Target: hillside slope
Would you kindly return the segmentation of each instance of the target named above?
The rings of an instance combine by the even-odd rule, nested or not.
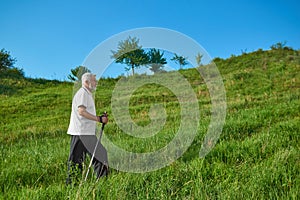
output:
[[[135,174],[120,172],[113,169],[109,177],[96,183],[92,180],[81,185],[72,187],[65,187],[64,182],[66,175],[66,164],[69,148],[69,137],[66,133],[69,121],[73,87],[72,83],[34,79],[18,79],[2,77],[0,81],[1,116],[0,127],[1,168],[0,181],[0,199],[103,199],[185,199],[291,199],[295,199],[300,196],[299,190],[300,184],[300,128],[299,124],[300,96],[300,52],[287,48],[265,51],[261,50],[224,59],[217,58],[213,59],[223,78],[227,99],[227,115],[223,131],[214,149],[203,159],[199,159],[199,151],[210,120],[210,97],[206,86],[196,69],[179,70],[192,86],[198,99],[201,118],[196,137],[192,144],[182,157],[170,165],[157,171],[140,174]],[[145,126],[151,122],[148,114],[150,106],[154,103],[161,103],[165,106],[168,117],[165,126],[155,137],[142,140],[124,134],[117,125],[112,114],[104,134],[116,144],[130,151],[139,152],[149,152],[163,147],[171,140],[179,127],[180,111],[176,97],[167,89],[154,84],[141,87],[135,91],[130,100],[129,106],[132,119],[140,126]],[[105,110],[111,112],[110,99],[118,79],[100,79],[96,95],[96,102],[99,113]]]

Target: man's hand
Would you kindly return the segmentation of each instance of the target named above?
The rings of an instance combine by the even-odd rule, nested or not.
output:
[[[100,123],[107,124],[108,120],[108,116],[106,112],[102,115],[97,117],[99,118],[99,121]]]

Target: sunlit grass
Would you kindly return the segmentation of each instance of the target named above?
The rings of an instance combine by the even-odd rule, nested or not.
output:
[[[73,87],[72,83],[63,83],[41,79],[33,80],[25,80],[1,79],[0,82],[3,86],[0,91],[1,95],[0,148],[1,156],[0,169],[0,199],[297,199],[300,195],[299,191],[300,183],[300,138],[299,134],[300,86],[299,68],[300,62],[298,51],[270,51],[259,51],[223,60],[215,60],[224,81],[227,98],[227,114],[223,131],[215,147],[204,159],[199,159],[199,151],[210,122],[211,112],[211,104],[208,90],[196,69],[179,70],[190,82],[199,101],[200,119],[196,137],[190,147],[178,160],[159,170],[140,174],[122,172],[112,169],[110,176],[97,181],[90,176],[87,182],[82,181],[74,186],[67,187],[65,183],[70,137],[66,134],[70,116]],[[181,118],[179,104],[175,95],[169,90],[154,84],[149,84],[136,90],[131,97],[129,110],[132,120],[137,124],[145,127],[151,123],[149,112],[151,106],[158,103],[163,105],[167,115],[165,126],[155,136],[141,139],[125,134],[116,123],[114,116],[110,115],[110,120],[105,129],[104,134],[117,145],[130,151],[139,152],[149,152],[162,148],[171,141],[178,130]],[[101,79],[96,92],[96,105],[99,114],[104,111],[111,113],[111,98],[117,79]]]

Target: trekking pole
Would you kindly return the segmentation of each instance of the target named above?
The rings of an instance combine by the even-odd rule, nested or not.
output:
[[[106,123],[102,123],[102,126],[100,131],[99,140],[98,138],[92,155],[88,168],[85,178],[84,182],[85,180],[86,182],[89,172],[90,168],[92,164],[93,158],[94,160],[96,150],[99,142],[100,142],[101,138],[102,135],[104,130],[105,124]],[[107,114],[105,111],[104,116],[107,116]]]

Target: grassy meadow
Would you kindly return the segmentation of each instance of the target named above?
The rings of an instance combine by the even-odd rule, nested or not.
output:
[[[300,122],[300,52],[289,48],[281,48],[265,51],[259,50],[224,59],[217,58],[213,59],[222,76],[226,90],[227,106],[226,119],[221,136],[212,151],[204,158],[199,158],[199,151],[210,122],[211,112],[211,102],[207,87],[196,69],[186,69],[178,71],[190,82],[197,97],[200,110],[200,120],[196,136],[188,150],[177,160],[168,166],[152,172],[140,173],[128,173],[112,169],[110,175],[96,182],[91,175],[87,182],[82,181],[76,185],[67,187],[65,183],[69,150],[70,138],[66,133],[70,116],[73,87],[73,83],[50,80],[7,77],[0,77],[0,97],[1,101],[0,140],[1,156],[0,169],[0,199],[299,199],[300,195]],[[129,151],[138,152],[149,152],[162,148],[171,141],[179,127],[180,121],[180,107],[175,95],[164,87],[154,84],[148,84],[137,89],[130,98],[129,113],[137,125],[144,126],[150,123],[149,108],[155,103],[161,103],[166,110],[166,123],[159,133],[150,138],[142,139],[126,135],[116,124],[114,116],[110,115],[110,120],[105,129],[105,136],[119,146]],[[99,80],[95,101],[98,114],[104,111],[111,112],[111,99],[117,79],[107,78]]]

